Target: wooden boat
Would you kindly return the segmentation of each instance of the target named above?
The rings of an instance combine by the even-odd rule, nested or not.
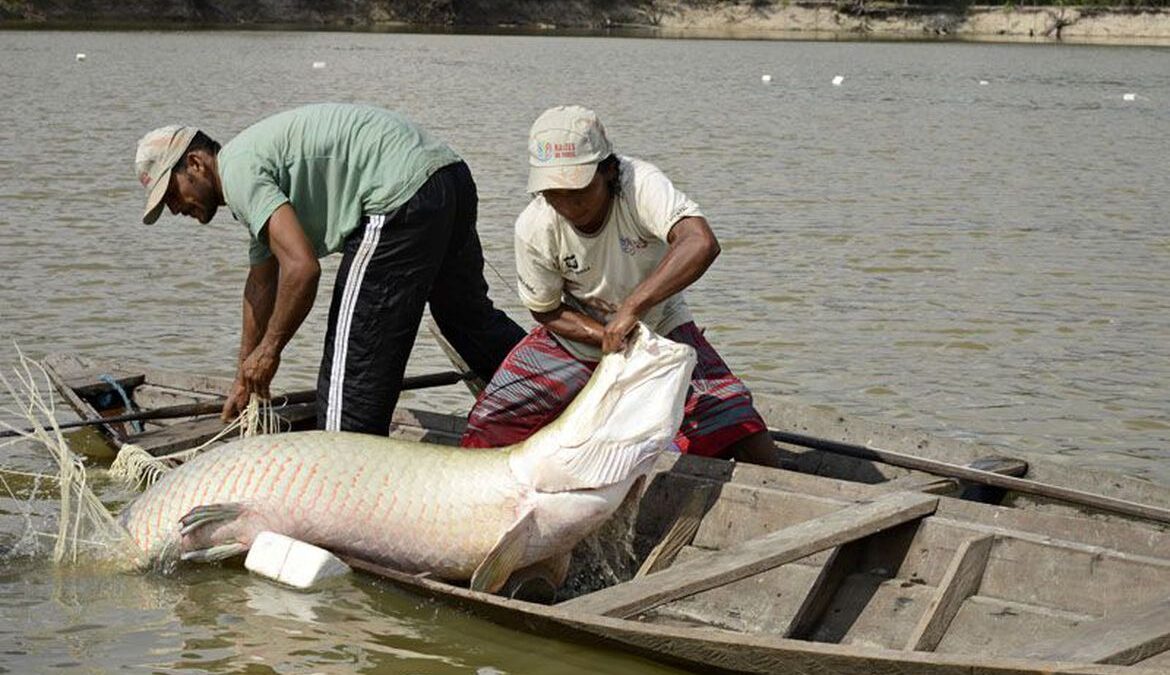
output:
[[[594,590],[586,586],[546,604],[485,594],[355,559],[350,563],[388,582],[457,605],[498,623],[548,636],[609,645],[700,672],[961,674],[1054,673],[1170,673],[1170,490],[1138,480],[1066,467],[1036,458],[997,458],[986,448],[852,420],[779,398],[756,401],[775,429],[791,471],[677,455],[662,457],[634,516],[634,563],[616,584]],[[58,356],[45,362],[58,390],[84,419],[114,416],[130,406],[146,410],[218,400],[227,390],[228,381]],[[155,421],[139,432],[114,423],[100,426],[103,437],[115,445],[132,442],[158,454],[196,445],[222,428],[214,416]],[[437,443],[456,443],[464,423],[457,417],[415,410],[396,410],[392,434]],[[312,403],[284,409],[294,428],[312,424]]]

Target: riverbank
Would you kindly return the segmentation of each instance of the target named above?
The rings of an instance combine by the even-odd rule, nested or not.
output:
[[[1170,11],[1056,7],[981,6],[953,9],[933,7],[856,7],[848,11],[834,4],[778,4],[759,10],[747,2],[711,7],[678,6],[675,11],[660,16],[660,31],[681,35],[729,34],[740,37],[843,35],[902,38],[933,36],[988,40],[1000,39],[1045,41],[1144,42],[1170,41]]]
[[[1170,9],[1143,9],[1005,5],[954,7],[882,4],[871,2],[798,2],[758,0],[723,2],[708,0],[462,0],[221,0],[91,0],[82,4],[57,0],[0,0],[0,28],[264,28],[378,30],[465,30],[630,33],[682,38],[695,37],[770,39],[950,38],[979,40],[1084,41],[1115,43],[1170,43]]]

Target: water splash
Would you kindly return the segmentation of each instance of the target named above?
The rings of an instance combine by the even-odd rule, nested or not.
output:
[[[561,600],[573,598],[632,579],[637,571],[639,562],[634,549],[635,527],[639,510],[639,499],[628,498],[609,520],[575,547],[572,553],[572,560],[566,581],[557,592],[557,598]]]

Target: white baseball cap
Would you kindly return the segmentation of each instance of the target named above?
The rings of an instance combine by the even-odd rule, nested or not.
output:
[[[527,187],[528,192],[534,193],[549,189],[579,189],[588,185],[593,178],[598,164],[612,153],[612,146],[596,113],[581,106],[555,106],[542,113],[533,124],[529,136],[529,159],[530,169]]]
[[[138,141],[135,165],[139,180],[147,192],[147,200],[142,223],[149,224],[156,222],[164,206],[163,201],[170,179],[173,167],[183,156],[192,140],[199,130],[195,127],[170,125],[150,131]]]

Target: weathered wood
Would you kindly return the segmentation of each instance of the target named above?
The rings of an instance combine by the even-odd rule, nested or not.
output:
[[[744,673],[806,675],[1157,675],[1154,671],[1062,662],[989,657],[985,655],[943,654],[883,650],[857,645],[825,644],[786,639],[774,635],[760,634],[746,635],[724,630],[646,624],[641,622],[565,611],[564,604],[545,606],[476,592],[360,560],[346,558],[353,567],[402,588],[451,603],[496,623],[552,637],[616,647],[702,673]]]
[[[482,378],[478,377],[462,357],[443,335],[436,322],[432,319],[428,319],[426,325],[433,338],[451,363],[462,376],[462,380],[472,395],[478,397],[486,386]]]
[[[1018,603],[1000,598],[974,595],[961,605],[948,630],[932,653],[971,654],[982,654],[986,656],[1016,656],[1038,643],[1054,639],[1094,617],[1080,613],[1063,611],[1032,604]]]
[[[1019,459],[1007,457],[985,457],[965,465],[970,468],[1013,477],[1023,477],[1027,474],[1029,466],[1027,462]],[[1008,492],[1001,488],[975,483],[962,482],[958,497],[962,499],[991,504],[1000,504]]]
[[[1031,658],[1055,659],[1124,665],[1135,664],[1170,649],[1170,596],[1138,606],[1114,610],[1098,621],[1086,622],[1059,639],[1045,644],[1038,644],[1023,655]]]
[[[963,542],[956,553],[952,563],[938,587],[930,603],[915,627],[906,645],[908,651],[934,651],[963,602],[977,592],[981,581],[994,540],[993,536],[981,536]]]
[[[691,542],[700,525],[704,512],[709,506],[713,495],[716,491],[713,486],[707,485],[692,492],[680,510],[676,519],[660,542],[652,549],[635,574],[635,579],[661,570],[670,566],[680,550]]]
[[[219,395],[191,390],[177,389],[173,387],[163,386],[147,381],[134,389],[133,395],[136,406],[140,409],[152,409],[172,407],[177,405],[190,404],[223,399]]]
[[[103,417],[83,399],[78,397],[79,383],[70,384],[68,380],[55,378],[61,392],[72,392],[69,402],[80,413],[92,410],[97,417],[86,417],[82,420],[59,423],[58,428],[65,429],[99,424],[108,427],[115,437],[120,436],[109,425],[123,422],[186,418],[216,415],[222,410],[223,400],[214,399],[159,408],[148,409]],[[401,387],[403,391],[448,385],[463,381],[465,375],[452,371],[404,377]],[[272,399],[286,408],[313,402],[316,398],[316,390],[305,390],[280,394]],[[135,438],[148,434],[147,439],[172,436],[172,430],[166,429],[137,435]],[[200,425],[200,429],[192,437],[202,438],[196,444],[204,442],[214,434],[207,435],[204,430],[215,425]],[[20,431],[0,431],[0,437],[17,435]],[[125,381],[135,381],[140,385],[144,380],[142,375]],[[146,448],[154,440],[135,441]],[[173,445],[169,440],[163,443],[169,448]],[[119,438],[125,442],[129,438]]]
[[[1004,506],[991,506],[952,499],[943,499],[932,522],[947,523],[980,530],[990,534],[1026,533],[1057,540],[1074,541],[1088,545],[1154,557],[1165,557],[1170,549],[1170,532],[1155,528],[1141,521],[1121,521],[1100,517],[1090,518],[1070,516],[1064,513],[1039,512]]]
[[[782,635],[791,623],[801,600],[807,596],[823,565],[808,564],[809,557],[762,572],[762,573],[665,604],[638,614],[638,620],[653,623],[714,627],[746,633],[764,633]],[[709,555],[709,551],[688,547],[680,552],[675,564]]]
[[[1000,474],[879,448],[846,443],[789,432],[771,430],[772,439],[829,452],[835,452],[861,458],[882,461],[905,467],[957,478],[967,481],[1065,501],[1114,513],[1170,524],[1170,509],[1153,506],[1107,496]]]
[[[1139,556],[1068,541],[1053,540],[1022,534],[998,539],[995,552],[989,559],[980,594],[1095,615],[1102,615],[1119,607],[1136,605],[1148,601],[1152,588],[1170,592],[1170,558]]]
[[[1147,658],[1137,663],[1137,665],[1144,669],[1150,669],[1157,672],[1166,673],[1170,673],[1170,649]]]
[[[86,375],[76,376],[68,383],[78,396],[86,398],[106,392],[113,392],[117,390],[110,383],[97,379],[102,375],[108,375],[125,391],[129,391],[145,382],[145,376],[140,373],[123,372],[116,376],[111,373],[94,371]]]
[[[907,428],[885,421],[846,416],[828,407],[807,404],[792,397],[758,394],[753,399],[756,408],[772,428],[836,440],[857,445],[897,449],[901,452],[954,464],[967,464],[989,455],[1002,453],[1004,449]],[[1042,456],[1013,452],[1030,463],[1027,478],[1031,480],[1110,496],[1134,502],[1170,508],[1170,492],[1165,485],[1143,478],[1126,476],[1098,469],[1090,470],[1079,464],[1058,462]],[[907,471],[875,461],[859,460],[820,451],[799,448],[802,461],[809,465],[838,458],[871,466],[870,473],[876,476],[889,470]],[[1055,502],[1029,500],[1025,508],[1066,515],[1082,513],[1085,509]],[[1010,494],[1008,499],[1014,504],[1022,495]]]
[[[838,499],[805,492],[752,488],[733,483],[721,486],[720,497],[708,512],[695,536],[694,545],[709,549],[723,549],[746,540],[764,536],[778,530],[826,516],[842,508],[854,504],[854,500]],[[879,494],[872,497],[855,500],[859,502],[871,501],[883,496]]]
[[[860,558],[864,540],[849,542],[835,548],[829,559],[823,566],[788,627],[784,632],[785,637],[805,640],[810,638],[845,578],[856,569]]]
[[[958,479],[942,477],[923,477],[921,473],[917,473],[901,477],[882,484],[881,485],[892,490],[901,491],[921,492],[939,495],[951,495],[959,490],[960,483]]]
[[[690,563],[677,565],[670,569],[562,603],[566,610],[612,616],[625,617],[666,602],[740,579],[803,557],[932,513],[939,498],[915,493],[894,493],[869,503],[849,507],[814,521],[802,523],[741,544]]]
[[[92,421],[101,419],[102,415],[88,400],[80,396],[67,378],[69,373],[77,373],[78,369],[84,367],[84,362],[71,355],[63,354],[51,355],[45,359],[42,365],[57,391],[65,398],[67,402],[82,419]],[[121,435],[118,429],[108,423],[100,422],[98,426],[116,448],[122,445]]]
[[[209,395],[219,397],[226,397],[230,392],[235,380],[231,377],[225,377],[195,373],[177,372],[146,367],[140,369],[145,373],[146,381],[158,386],[168,387],[178,390],[187,390],[203,395]]]

